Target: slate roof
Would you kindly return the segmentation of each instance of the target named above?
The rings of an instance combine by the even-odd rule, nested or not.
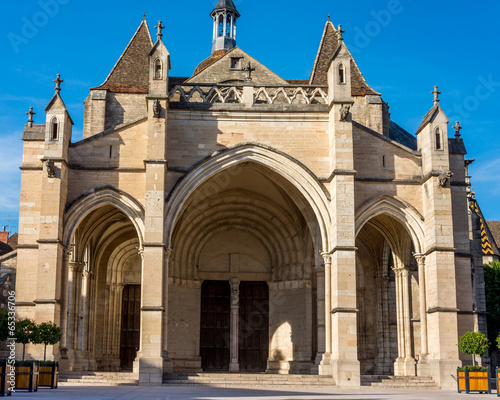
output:
[[[313,85],[326,86],[328,85],[328,80],[327,75],[331,60],[340,45],[340,41],[338,40],[337,31],[331,21],[327,21],[313,68],[311,74],[309,82]],[[351,90],[353,96],[378,95],[380,94],[368,86],[359,68],[351,55],[351,78],[352,86]]]
[[[467,154],[467,151],[464,144],[463,139],[459,138],[460,139],[454,138],[450,138],[448,139],[449,149],[449,153],[452,154],[460,154],[464,155]]]
[[[149,82],[149,54],[153,47],[153,43],[147,22],[143,20],[129,43],[123,53],[102,85],[92,89],[107,90],[112,92],[125,93],[144,93],[144,87],[148,88]]]
[[[391,120],[389,123],[389,138],[411,149],[416,151],[418,147],[417,146],[417,138],[415,137],[397,124]]]
[[[500,221],[487,221],[487,225],[491,234],[492,237],[495,243],[496,244],[500,243]]]
[[[238,15],[239,17],[239,14],[232,0],[219,0],[213,11],[222,10],[226,9],[229,11],[235,11]]]
[[[193,74],[193,77],[200,73],[211,65],[213,64],[230,51],[226,49],[221,49],[223,50],[217,50],[212,53],[209,57],[201,62],[196,68]]]
[[[22,140],[27,141],[44,141],[45,139],[45,135],[46,125],[34,125],[30,127],[26,124],[23,133]]]
[[[12,247],[5,243],[1,242],[0,243],[0,256],[1,256],[10,252],[13,250]]]

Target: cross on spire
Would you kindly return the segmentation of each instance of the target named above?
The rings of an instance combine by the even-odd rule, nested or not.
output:
[[[338,39],[342,41],[343,41],[343,33],[345,33],[345,30],[342,30],[342,25],[338,25],[338,29],[337,31],[338,35]]]
[[[158,21],[158,26],[155,26],[155,27],[158,31],[157,36],[160,41],[163,36],[162,31],[162,30],[166,27],[162,25],[162,20]]]
[[[434,94],[434,99],[433,101],[435,105],[438,105],[440,101],[439,99],[439,95],[442,93],[438,90],[438,86],[434,86],[434,91],[433,91],[430,93]]]
[[[34,123],[33,116],[37,114],[34,112],[33,111],[33,107],[29,107],[29,112],[25,113],[29,116],[28,122],[28,127],[33,127],[33,121]]]
[[[57,79],[52,81],[56,83],[56,87],[55,90],[57,94],[59,94],[61,90],[61,83],[62,83],[65,81],[60,79],[61,77],[61,75],[59,74],[57,74]]]
[[[464,128],[462,126],[461,128],[459,121],[456,121],[456,123],[454,127],[453,128],[456,132],[455,137],[458,139],[462,138],[461,137],[460,131]]]
[[[249,61],[246,68],[242,68],[241,71],[247,72],[247,75],[246,80],[248,81],[252,81],[252,77],[251,75],[254,70],[256,69],[251,67],[251,62]]]

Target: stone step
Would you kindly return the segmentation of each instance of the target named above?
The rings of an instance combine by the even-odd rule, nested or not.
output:
[[[411,390],[416,389],[420,389],[424,390],[429,389],[438,389],[437,385],[431,377],[417,376],[406,377],[398,376],[389,376],[379,375],[367,376],[365,375],[361,377],[361,386],[369,386],[375,389],[406,389]]]
[[[110,386],[133,385],[138,385],[138,375],[130,372],[62,372],[59,376],[59,382],[64,386]]]
[[[266,386],[290,388],[298,388],[302,387],[309,388],[330,388],[335,386],[331,376],[299,375],[284,375],[262,374],[214,374],[201,373],[197,374],[169,374],[165,375],[163,383],[167,385],[198,386],[225,387],[253,387]]]

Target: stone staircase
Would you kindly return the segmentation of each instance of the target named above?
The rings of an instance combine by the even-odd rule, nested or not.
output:
[[[164,385],[201,386],[220,387],[249,388],[260,387],[289,388],[335,388],[332,376],[304,375],[284,375],[259,373],[255,374],[204,373],[175,373],[173,374],[165,374],[163,382]]]
[[[138,385],[138,375],[131,372],[61,372],[59,375],[59,384],[62,386],[131,386]]]
[[[409,377],[380,375],[363,375],[361,378],[361,386],[368,387],[375,389],[387,389],[410,390],[435,390],[439,389],[435,382],[431,377],[413,376]]]

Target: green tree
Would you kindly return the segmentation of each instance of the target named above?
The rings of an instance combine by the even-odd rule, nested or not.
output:
[[[9,337],[8,322],[8,312],[6,309],[2,309],[1,311],[0,309],[0,341],[7,341],[8,337]]]
[[[496,339],[497,345],[497,346],[500,350],[500,334],[499,334]]]
[[[466,354],[483,356],[487,352],[490,345],[490,341],[488,339],[483,333],[479,332],[466,332],[459,340],[458,346],[460,351]],[[474,356],[473,360],[473,364],[476,365]]]
[[[493,344],[500,333],[500,290],[497,288],[500,288],[500,261],[494,261],[489,264],[484,265],[485,292],[486,298],[486,309],[488,313],[487,322],[489,340],[490,340]],[[498,346],[500,349],[500,344]]]
[[[22,360],[25,361],[25,345],[28,343],[33,343],[35,344],[40,343],[38,336],[38,330],[37,326],[33,320],[29,319],[24,319],[16,322],[15,331],[15,335],[17,342],[23,344],[23,353]]]
[[[44,344],[44,361],[46,361],[46,349],[47,345],[53,345],[57,343],[61,340],[62,334],[61,330],[55,323],[50,322],[46,323],[41,323],[38,327],[38,334],[40,343]]]

